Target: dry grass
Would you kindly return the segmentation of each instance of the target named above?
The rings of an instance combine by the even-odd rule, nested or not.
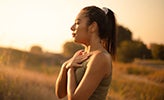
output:
[[[56,98],[54,94],[54,87],[55,77],[53,76],[47,76],[46,74],[42,74],[37,72],[33,72],[21,69],[5,67],[0,67],[0,100],[55,100]]]
[[[161,84],[163,84],[164,86],[164,70],[159,70],[157,71],[152,74],[148,75],[148,79],[158,83]]]
[[[113,77],[111,85],[109,91],[107,100],[164,100],[164,69],[155,68],[149,67],[144,67],[144,65],[138,65],[135,63],[128,64],[120,63],[114,63],[113,72]],[[54,86],[56,77],[59,71],[59,68],[55,68],[51,67],[48,68],[44,67],[30,68],[30,67],[26,69],[17,67],[13,67],[0,66],[0,100],[58,100],[54,93]]]
[[[130,63],[132,64],[115,63],[114,65],[113,72],[113,78],[110,91],[109,94],[109,100],[163,100],[164,98],[164,83],[162,83],[164,79],[164,69],[155,68],[149,67],[145,67],[140,65],[134,64]],[[159,82],[160,80],[160,84]]]

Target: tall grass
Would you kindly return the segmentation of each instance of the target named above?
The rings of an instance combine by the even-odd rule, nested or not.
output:
[[[44,74],[29,71],[20,69],[12,68],[1,67],[0,70],[0,100],[56,100],[56,98],[54,94],[54,87],[55,77],[53,76],[48,76]]]
[[[164,69],[155,68],[149,67],[139,66],[136,64],[130,64],[116,63],[114,64],[113,73],[113,78],[111,86],[109,91],[108,98],[110,100],[164,100],[164,82],[163,84],[164,76]]]
[[[116,78],[118,79],[113,79],[111,86],[111,90],[109,92],[109,100],[114,100],[111,98],[119,98],[117,97],[113,97],[112,93],[111,95],[110,92],[111,91],[112,91],[119,96],[120,99],[116,99],[119,100],[164,100],[164,87],[153,85],[155,84],[150,84],[145,82],[132,80],[129,80],[125,78]]]
[[[58,100],[56,96],[55,97],[54,89],[55,81],[59,71],[60,67],[48,67],[44,66],[40,67],[30,67],[24,68],[17,66],[4,66],[0,65],[0,100]],[[164,69],[155,68],[149,67],[144,67],[144,63],[143,65],[138,65],[135,63],[126,64],[122,63],[114,63],[113,70],[113,77],[111,85],[109,91],[108,95],[107,100],[164,100]]]

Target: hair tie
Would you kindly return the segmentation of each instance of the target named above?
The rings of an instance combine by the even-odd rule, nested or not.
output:
[[[104,7],[101,9],[105,12],[106,16],[108,12],[108,8]]]

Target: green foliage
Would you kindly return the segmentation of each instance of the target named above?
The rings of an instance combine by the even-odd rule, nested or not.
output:
[[[152,54],[154,59],[159,59],[164,60],[164,45],[160,44],[162,45],[158,44],[151,44],[151,46],[150,46]]]
[[[73,55],[77,50],[84,49],[84,47],[82,45],[74,43],[75,42],[66,42],[63,46],[63,54],[65,57],[69,57],[73,56]]]
[[[126,41],[132,41],[132,33],[129,29],[124,27],[120,25],[118,26],[117,39],[117,46],[120,46],[121,42]]]
[[[150,58],[148,59],[152,58],[151,53],[151,52],[143,42],[134,40],[132,38],[132,33],[129,29],[125,28],[124,27],[119,25],[118,28],[117,46],[117,55],[118,61],[127,62],[131,62],[136,58],[146,59]]]
[[[151,56],[151,53],[149,49],[147,49],[146,45],[140,41],[123,41],[120,45],[120,47],[118,47],[118,51],[117,52],[118,56],[118,60],[124,62],[132,62],[135,58],[139,58],[143,59],[152,57]]]
[[[134,45],[131,44],[133,43],[129,41],[126,41],[122,42],[120,46],[117,50],[117,55],[118,61],[129,62],[131,62],[134,58],[133,54],[130,53],[132,53],[134,49],[133,50]]]

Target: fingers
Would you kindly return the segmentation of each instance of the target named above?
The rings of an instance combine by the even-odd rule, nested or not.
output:
[[[82,67],[82,64],[80,64],[76,63],[76,65],[75,63],[73,67]]]
[[[90,53],[86,53],[82,51],[77,52],[78,55],[75,56],[69,60],[69,65],[67,66],[78,67],[76,68],[81,67],[82,67],[82,63],[88,59],[92,54]],[[82,53],[84,54],[79,54]]]
[[[82,67],[82,64],[74,62],[71,62],[66,65],[66,69],[68,69],[72,67],[76,68],[81,67]]]
[[[90,54],[86,54],[82,56],[81,61],[82,62],[88,59],[91,55]]]
[[[78,56],[76,59],[73,60],[77,63],[80,64],[87,60],[91,55],[92,54],[86,54]]]
[[[76,56],[82,55],[84,51],[85,50],[79,50],[74,54],[74,58]]]

